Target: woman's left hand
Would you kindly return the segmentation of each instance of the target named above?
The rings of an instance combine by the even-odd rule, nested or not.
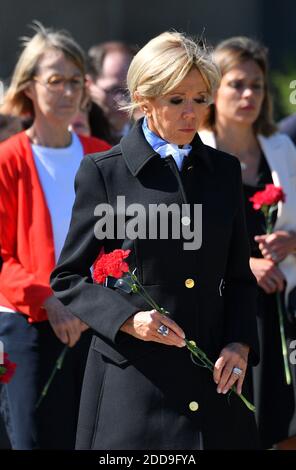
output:
[[[275,231],[274,233],[266,235],[255,236],[255,241],[259,244],[259,248],[264,258],[273,260],[276,264],[286,258],[286,256],[295,251],[296,247],[296,233],[291,231]]]
[[[230,390],[233,385],[237,382],[237,393],[241,394],[242,390],[242,386],[245,376],[247,365],[249,350],[249,346],[241,343],[230,343],[222,350],[219,357],[214,366],[213,376],[214,380],[217,385],[217,392],[225,394]],[[235,373],[234,368],[241,370],[240,374]]]

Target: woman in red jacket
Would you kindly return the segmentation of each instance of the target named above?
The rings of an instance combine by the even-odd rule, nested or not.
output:
[[[0,338],[13,361],[17,363],[17,370],[11,382],[2,388],[1,405],[13,449],[56,448],[69,449],[74,448],[77,416],[82,378],[89,339],[88,333],[81,334],[88,328],[53,296],[49,283],[49,276],[58,258],[67,233],[74,196],[74,177],[84,154],[110,149],[110,145],[98,139],[78,136],[69,130],[69,124],[78,110],[84,94],[84,56],[79,46],[67,33],[45,29],[39,25],[36,33],[25,45],[14,71],[11,84],[6,93],[3,108],[5,112],[33,117],[33,122],[30,128],[10,138],[0,145],[0,242],[3,264],[0,279]],[[36,402],[55,362],[65,344],[71,348],[65,359],[62,371],[56,377],[40,407],[35,409]]]

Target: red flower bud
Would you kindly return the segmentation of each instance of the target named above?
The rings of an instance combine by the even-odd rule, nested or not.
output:
[[[0,383],[8,383],[11,379],[15,372],[16,367],[16,363],[11,362],[8,358],[8,354],[6,353],[4,353],[4,364],[0,364]]]
[[[117,249],[107,254],[100,254],[94,264],[93,278],[98,284],[104,283],[107,277],[110,276],[118,279],[122,277],[124,273],[129,272],[129,267],[127,263],[123,260],[127,258],[130,254],[130,250]]]
[[[263,206],[271,206],[276,204],[281,201],[281,202],[285,202],[285,195],[281,187],[277,187],[272,184],[267,184],[264,190],[256,192],[249,200],[253,203],[253,208],[258,211]]]

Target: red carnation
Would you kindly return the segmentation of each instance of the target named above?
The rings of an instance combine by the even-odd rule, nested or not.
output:
[[[253,208],[256,210],[260,210],[262,206],[270,206],[275,205],[279,202],[285,202],[285,195],[281,187],[277,187],[272,184],[267,184],[264,190],[256,192],[249,200],[253,203]]]
[[[16,363],[11,362],[8,358],[8,354],[6,353],[4,353],[4,364],[1,364],[0,367],[0,383],[8,383],[11,379],[14,374],[16,367]]]
[[[93,279],[98,283],[104,283],[107,277],[110,276],[118,279],[122,277],[124,273],[129,272],[129,267],[127,263],[123,260],[127,258],[130,254],[130,250],[117,249],[112,252],[107,254],[100,254],[94,264]]]

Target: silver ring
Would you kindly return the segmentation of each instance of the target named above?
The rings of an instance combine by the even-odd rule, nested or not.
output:
[[[234,374],[239,376],[241,375],[243,371],[242,369],[238,367],[234,367],[232,371],[233,374],[234,372]]]
[[[279,261],[278,260],[278,258],[277,254],[272,252],[271,255],[271,259],[275,262]]]
[[[168,336],[169,332],[169,328],[166,326],[162,324],[161,324],[159,328],[158,327],[157,332],[163,336]]]

